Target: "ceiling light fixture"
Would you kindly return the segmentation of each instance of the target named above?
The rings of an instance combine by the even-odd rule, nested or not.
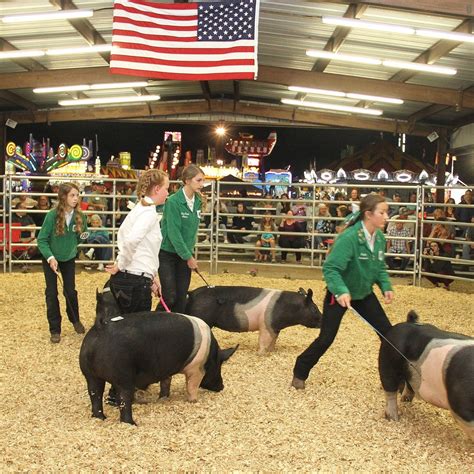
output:
[[[324,58],[333,60],[337,60],[345,62],[350,62],[362,64],[378,65],[382,65],[389,68],[403,69],[407,69],[431,73],[435,73],[449,75],[456,75],[457,69],[429,64],[417,63],[408,61],[390,60],[384,60],[380,59],[346,54],[330,53],[323,51],[307,50],[306,55],[313,57]]]
[[[460,42],[474,42],[474,35],[468,33],[464,33],[453,31],[448,31],[424,29],[391,24],[380,23],[342,17],[322,16],[322,23],[352,28],[357,28],[411,35],[415,34],[419,36]]]
[[[391,60],[383,60],[383,66],[390,68],[401,69],[407,69],[419,71],[423,72],[427,72],[443,74],[448,75],[455,75],[457,72],[457,70],[453,68],[433,65],[420,63],[416,63],[407,61]]]
[[[379,116],[383,114],[382,110],[366,108],[349,106],[345,106],[336,104],[332,104],[309,101],[303,101],[291,99],[281,99],[282,104],[292,105],[300,107],[304,107],[321,109],[333,111],[338,112],[345,112],[362,114],[366,115],[370,115]]]
[[[440,31],[420,29],[416,29],[416,35],[424,37],[454,41],[463,42],[469,42],[474,43],[474,34],[463,33],[452,31]]]
[[[69,19],[93,17],[93,10],[86,10],[72,9],[70,10],[63,10],[59,11],[38,13],[24,14],[12,15],[6,16],[2,18],[2,22],[7,23],[30,22],[39,22],[47,20],[54,20]]]
[[[18,58],[37,57],[44,56],[46,52],[39,50],[13,50],[9,51],[4,51],[0,52],[0,59],[11,59]]]
[[[65,86],[49,87],[37,88],[33,89],[33,92],[38,94],[45,93],[69,92],[74,91],[104,90],[114,89],[135,88],[139,88],[148,86],[148,82],[142,81],[140,82],[134,82],[112,83],[97,84],[87,85],[75,85]]]
[[[317,89],[305,87],[295,86],[290,86],[289,85],[288,90],[295,92],[323,95],[337,97],[344,97],[347,95],[343,92],[335,91],[331,90]]]
[[[145,95],[141,96],[126,96],[120,97],[98,98],[83,99],[69,100],[63,100],[58,102],[59,105],[64,106],[91,105],[111,104],[128,103],[147,102],[152,101],[156,101],[160,99],[160,95]]]
[[[352,28],[360,28],[373,30],[387,32],[391,32],[395,33],[411,35],[415,34],[415,28],[397,25],[380,23],[348,18],[341,17],[323,16],[322,21],[323,23],[328,24]]]
[[[369,100],[375,102],[379,102],[395,104],[402,104],[405,102],[403,100],[395,98],[384,97],[354,93],[346,93],[339,91],[321,89],[317,89],[305,87],[295,86],[289,86],[288,90],[295,92],[299,92],[318,95],[323,95],[337,97],[341,97],[359,100]]]
[[[60,48],[54,49],[47,49],[45,53],[49,56],[53,56],[71,54],[84,54],[94,52],[110,52],[112,48],[112,44],[98,44],[100,45],[95,45],[83,47]]]
[[[333,53],[325,51],[307,50],[306,53],[307,56],[325,59],[336,60],[373,65],[382,65],[382,61],[380,59],[354,55],[349,54]]]

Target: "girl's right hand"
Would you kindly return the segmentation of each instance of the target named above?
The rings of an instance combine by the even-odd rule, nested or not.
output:
[[[337,299],[338,304],[343,307],[348,308],[351,306],[351,298],[350,294],[346,293],[345,293],[338,296]]]
[[[54,273],[57,273],[58,267],[58,263],[54,256],[53,259],[52,257],[49,261],[49,265],[51,269]]]
[[[191,258],[187,260],[188,269],[189,267],[191,270],[195,270],[198,269],[198,264],[195,258],[193,257],[191,257]]]
[[[114,265],[108,264],[110,265],[106,265],[105,270],[108,273],[112,275],[114,275],[119,272],[119,268],[117,264],[112,264]]]

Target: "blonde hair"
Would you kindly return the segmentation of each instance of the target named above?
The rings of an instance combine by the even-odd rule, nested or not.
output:
[[[162,186],[168,177],[167,173],[162,170],[158,169],[150,169],[141,174],[137,186],[137,195],[141,200],[141,205],[151,205],[144,200],[144,197],[149,195],[151,192],[153,187],[157,185]]]
[[[93,221],[99,221],[102,225],[102,220],[100,216],[98,214],[94,214],[90,216],[90,219],[91,225]]]
[[[79,189],[77,185],[73,183],[63,183],[59,186],[58,195],[58,201],[56,205],[57,212],[55,229],[56,235],[65,235],[65,230],[66,224],[65,211],[67,203],[67,197],[71,190],[76,189],[79,193]],[[74,231],[78,234],[80,234],[85,230],[84,225],[84,219],[78,201],[78,204],[74,210],[75,218],[75,227]]]

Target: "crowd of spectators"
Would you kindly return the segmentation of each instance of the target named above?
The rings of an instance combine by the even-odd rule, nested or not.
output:
[[[278,256],[283,264],[287,261],[288,255],[294,253],[296,262],[301,263],[305,250],[311,248],[323,256],[331,246],[337,234],[345,228],[347,218],[359,210],[360,188],[352,188],[346,194],[339,191],[333,194],[322,189],[316,196],[302,194],[290,197],[287,193],[276,196],[268,193],[256,200],[208,199],[203,219],[206,235],[210,237],[211,221],[216,226],[215,230],[226,250],[244,252],[253,246],[254,260],[276,262]],[[423,257],[423,267],[426,272],[452,276],[453,271],[450,259],[460,258],[470,261],[473,257],[474,245],[463,242],[473,241],[474,228],[462,224],[474,223],[474,213],[471,190],[467,190],[459,203],[452,198],[447,199],[445,207],[437,205],[431,194],[427,193],[424,197],[425,220],[422,227],[416,225],[418,196],[416,192],[403,194],[396,191],[388,197],[384,190],[379,190],[389,203],[390,221],[385,230],[387,243],[387,264],[390,269],[398,271],[406,270],[413,258],[416,239]],[[83,189],[81,207],[87,213],[90,233],[84,255],[91,260],[97,260],[97,269],[103,269],[103,263],[112,258],[112,227],[118,228],[136,200],[134,182],[116,183],[116,197],[109,196],[112,184],[99,181],[94,181]],[[58,192],[55,183],[49,183],[41,195],[22,193],[12,200],[12,223],[29,228],[21,231],[21,243],[30,244],[27,257],[32,258],[37,254],[35,240],[46,213],[56,202],[46,194]],[[438,281],[431,279],[433,283],[449,287],[444,276]],[[211,214],[219,215],[218,222],[211,220]],[[467,207],[453,207],[457,204],[463,204]],[[216,204],[211,210],[211,202]]]

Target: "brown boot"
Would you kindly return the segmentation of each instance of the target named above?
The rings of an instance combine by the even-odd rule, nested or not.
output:
[[[56,333],[51,333],[50,338],[51,343],[59,343],[61,338],[60,334]]]
[[[291,383],[291,386],[298,390],[304,390],[305,388],[305,381],[294,376]]]

